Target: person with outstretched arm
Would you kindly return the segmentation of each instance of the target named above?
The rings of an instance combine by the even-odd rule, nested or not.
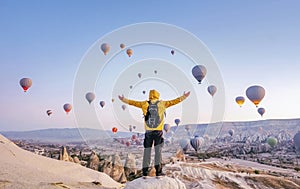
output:
[[[155,160],[154,158],[156,173],[156,177],[164,175],[162,171],[162,156],[161,154],[164,141],[163,134],[164,120],[165,110],[169,107],[177,104],[181,102],[187,98],[190,94],[190,92],[184,92],[184,94],[176,99],[164,101],[159,99],[160,95],[158,91],[154,90],[150,90],[149,95],[149,100],[141,101],[137,101],[128,99],[123,96],[118,96],[120,100],[125,103],[136,107],[141,108],[144,116],[144,122],[145,132],[144,145],[143,166],[142,170],[144,178],[146,178],[149,172],[150,163],[151,157],[151,149],[154,142],[155,156]]]

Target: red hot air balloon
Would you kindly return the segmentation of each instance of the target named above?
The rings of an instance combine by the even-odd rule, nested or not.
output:
[[[137,138],[137,136],[136,135],[132,135],[131,139],[133,140],[131,141],[135,141]]]
[[[49,117],[52,113],[52,110],[47,110],[46,112]]]
[[[72,107],[72,105],[68,103],[64,104],[63,108],[67,114],[71,111]]]
[[[19,83],[23,89],[25,93],[32,85],[32,80],[29,78],[22,78]]]
[[[114,128],[113,126],[112,131],[115,135],[118,130],[116,127],[115,127]]]

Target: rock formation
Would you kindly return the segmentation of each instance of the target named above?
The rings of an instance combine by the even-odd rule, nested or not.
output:
[[[137,170],[136,165],[135,155],[134,155],[130,153],[129,153],[126,158],[124,168],[125,174],[127,178],[128,178],[133,175],[136,175],[137,174]]]
[[[98,157],[96,153],[93,151],[92,152],[89,159],[87,166],[87,167],[97,171],[99,170],[99,162],[100,162]]]
[[[61,149],[60,154],[58,159],[62,161],[65,161],[74,162],[73,158],[70,156],[69,155],[67,151],[67,148],[64,146],[62,146]]]
[[[110,156],[101,160],[99,166],[99,171],[106,173],[108,175],[116,181],[122,183],[128,182],[127,181],[126,176],[124,170],[124,169],[120,156],[117,154]]]
[[[81,164],[81,162],[77,156],[75,156],[74,158],[73,156],[74,163]]]
[[[125,188],[124,189],[165,189],[186,189],[186,188],[185,184],[178,179],[176,178],[174,179],[166,176],[159,179],[157,179],[154,177],[153,177],[146,179],[141,178],[137,179],[134,180],[126,184]]]
[[[169,160],[173,163],[180,161],[185,162],[186,160],[184,153],[182,150],[177,150],[175,157],[171,157],[171,160]]]

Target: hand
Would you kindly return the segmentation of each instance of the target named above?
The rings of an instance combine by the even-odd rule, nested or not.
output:
[[[121,95],[118,96],[121,101],[123,101],[124,97],[124,95],[120,96]]]
[[[185,91],[183,95],[186,97],[188,97],[190,95],[190,91],[189,91],[186,93]]]

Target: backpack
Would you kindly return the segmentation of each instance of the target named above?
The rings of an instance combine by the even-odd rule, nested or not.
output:
[[[158,105],[159,101],[154,102],[156,103],[150,103],[152,102],[148,101],[149,106],[148,107],[147,112],[145,116],[145,121],[146,125],[150,128],[157,128],[158,126],[161,122],[158,112]]]

